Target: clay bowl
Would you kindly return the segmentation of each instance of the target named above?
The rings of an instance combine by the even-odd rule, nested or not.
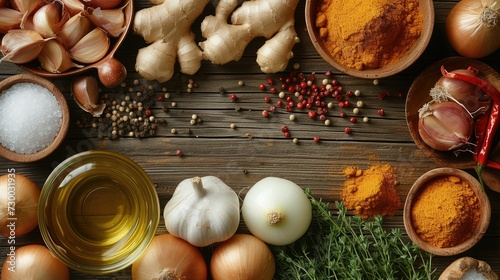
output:
[[[429,94],[430,89],[432,88],[442,75],[440,71],[441,64],[449,71],[466,68],[472,66],[479,70],[480,77],[492,84],[496,88],[500,89],[500,75],[494,69],[483,63],[475,60],[461,57],[450,57],[437,62],[432,65],[422,72],[413,82],[409,90],[406,101],[406,119],[409,131],[415,143],[424,154],[436,163],[442,166],[462,169],[475,168],[476,164],[470,152],[462,152],[457,155],[452,152],[435,150],[424,143],[418,131],[418,110],[426,103],[432,99]]]
[[[10,77],[0,82],[0,94],[5,90],[17,83],[22,83],[24,82],[37,84],[42,86],[49,90],[60,104],[62,113],[62,120],[60,129],[57,135],[49,145],[43,149],[37,152],[29,154],[25,154],[17,153],[7,148],[0,144],[0,156],[15,162],[34,162],[46,157],[59,147],[66,135],[69,127],[70,116],[68,106],[65,97],[55,85],[46,79],[32,74],[19,74]]]
[[[466,251],[475,245],[482,237],[486,231],[489,225],[491,216],[491,209],[489,200],[484,190],[478,180],[468,173],[462,170],[454,168],[436,168],[425,173],[415,181],[413,185],[410,189],[406,199],[403,212],[404,226],[409,238],[421,249],[435,255],[446,256],[456,255]],[[432,179],[449,175],[453,175],[468,183],[477,196],[480,209],[480,219],[476,228],[470,238],[462,243],[452,247],[440,248],[432,245],[422,240],[416,232],[413,226],[411,214],[411,210],[415,201],[425,187],[427,182]],[[444,214],[448,209],[442,209]]]
[[[397,74],[407,68],[417,60],[426,48],[432,35],[434,24],[434,8],[432,0],[419,0],[420,8],[424,16],[424,23],[421,35],[414,45],[400,61],[377,69],[358,70],[344,66],[330,55],[319,35],[319,30],[315,27],[315,23],[318,0],[307,0],[305,7],[305,18],[307,30],[311,40],[316,50],[325,61],[338,70],[349,75],[361,78],[371,79],[387,77]]]
[[[134,13],[133,4],[133,0],[124,0],[122,5],[126,5],[124,8],[126,30],[117,38],[111,38],[111,45],[107,55],[99,61],[92,64],[85,65],[83,68],[74,68],[62,73],[51,73],[41,68],[38,59],[29,63],[18,65],[23,69],[43,77],[52,78],[64,77],[81,74],[92,69],[97,69],[98,76],[103,85],[107,87],[113,87],[121,83],[127,77],[127,71],[125,67],[121,62],[114,58],[115,53],[123,42],[130,29]]]

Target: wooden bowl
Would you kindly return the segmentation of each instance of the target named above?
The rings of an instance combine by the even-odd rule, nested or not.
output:
[[[305,7],[305,18],[307,30],[313,45],[322,58],[333,67],[342,72],[349,75],[361,78],[371,79],[387,77],[399,73],[408,67],[417,60],[426,48],[432,35],[434,24],[434,8],[432,0],[419,0],[419,5],[424,17],[423,28],[420,37],[412,47],[402,59],[395,63],[375,69],[358,70],[347,67],[334,59],[325,47],[323,40],[319,37],[319,31],[315,24],[318,0],[307,0]]]
[[[124,40],[130,29],[134,13],[133,4],[133,0],[124,0],[124,4],[125,24],[126,28],[122,34],[117,38],[111,38],[111,45],[107,55],[99,61],[92,64],[85,65],[83,68],[73,68],[67,71],[60,73],[55,73],[49,72],[41,68],[39,61],[37,60],[24,64],[18,65],[23,69],[43,77],[52,78],[65,77],[84,73],[92,69],[97,69],[98,76],[103,85],[107,87],[114,87],[121,83],[127,77],[127,71],[125,67],[121,62],[114,58],[115,53]]]
[[[410,189],[406,199],[403,212],[404,226],[409,238],[421,249],[435,255],[446,256],[456,255],[466,251],[476,244],[482,237],[486,231],[489,225],[491,216],[491,208],[489,200],[484,190],[478,180],[468,173],[462,170],[454,168],[436,168],[425,173],[415,181],[413,185]],[[462,243],[452,247],[440,248],[430,244],[421,239],[414,229],[411,216],[411,210],[413,206],[413,203],[420,194],[422,190],[426,187],[426,183],[430,180],[435,178],[449,175],[455,176],[460,178],[464,181],[468,183],[478,198],[480,210],[480,219],[476,228],[475,228],[471,238]],[[442,209],[443,213],[447,211],[446,209]]]
[[[61,106],[62,116],[61,126],[59,131],[53,142],[43,149],[37,152],[29,154],[25,154],[17,153],[7,148],[0,144],[0,156],[15,162],[33,162],[46,157],[59,147],[66,135],[69,127],[70,116],[68,106],[65,97],[55,85],[46,79],[32,74],[19,74],[10,77],[0,82],[0,93],[9,88],[15,84],[25,82],[37,84],[42,86],[49,90],[55,97]]]
[[[439,61],[433,64],[425,70],[415,79],[410,88],[407,96],[405,108],[406,119],[409,131],[415,143],[425,155],[438,164],[442,166],[457,168],[461,169],[476,168],[476,163],[472,156],[472,152],[463,152],[457,155],[452,152],[435,150],[424,143],[418,131],[418,119],[419,121],[418,111],[423,105],[432,99],[429,94],[430,90],[442,76],[440,68],[443,64],[448,71],[467,68],[468,66],[472,66],[478,69],[480,77],[492,84],[496,88],[500,89],[500,75],[494,69],[483,63],[478,61],[462,57],[451,57]]]

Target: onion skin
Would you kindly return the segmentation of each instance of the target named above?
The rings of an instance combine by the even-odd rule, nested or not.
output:
[[[137,280],[166,279],[183,279],[206,280],[208,272],[205,261],[199,249],[182,239],[169,234],[162,234],[154,237],[152,242],[143,256],[132,265],[132,279]],[[160,275],[166,278],[159,277]]]
[[[446,33],[451,46],[462,56],[470,58],[481,58],[493,53],[500,47],[500,2],[497,0],[461,0],[452,9],[449,14],[446,21]],[[495,3],[496,15],[497,18],[496,25],[490,26],[482,20],[482,13],[486,5],[490,6]]]
[[[274,276],[276,266],[274,257],[268,246],[262,241],[253,235],[245,234],[235,234],[234,236],[218,245],[215,249],[212,255],[210,265],[211,276],[215,280],[237,279],[242,280],[272,280]]]
[[[440,151],[450,151],[461,147],[467,144],[473,132],[473,118],[467,111],[465,108],[453,101],[444,101],[444,102],[428,104],[423,107],[420,112],[420,116],[418,124],[418,131],[423,141],[429,146]]]
[[[45,246],[39,245],[26,245],[15,250],[15,259],[13,263],[10,262],[9,257],[6,258],[2,268],[1,280],[45,280],[50,279],[65,280],[69,280],[69,269],[50,252]],[[14,264],[15,266],[15,272],[11,270]]]
[[[25,176],[18,174],[11,173],[0,176],[0,235],[6,237],[12,235],[8,226],[13,221],[8,218],[16,218],[15,223],[15,237],[19,237],[33,230],[38,224],[38,202],[40,194],[40,190],[36,183]],[[15,205],[9,205],[9,198],[13,197],[15,198]],[[14,216],[9,211],[9,206],[13,207],[15,210]],[[9,193],[11,186],[15,186],[15,193]],[[9,183],[9,178],[15,181],[15,183]]]

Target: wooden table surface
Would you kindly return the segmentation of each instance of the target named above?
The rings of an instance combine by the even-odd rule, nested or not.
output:
[[[434,31],[429,46],[417,62],[400,74],[380,80],[377,86],[372,81],[344,75],[324,62],[313,48],[305,28],[304,15],[305,1],[300,1],[296,11],[296,29],[301,41],[292,49],[295,55],[285,72],[269,75],[261,73],[255,61],[255,51],[264,43],[261,38],[254,40],[247,48],[241,60],[221,66],[204,61],[200,70],[193,77],[177,72],[171,80],[163,84],[144,80],[135,72],[134,67],[137,50],[145,45],[143,38],[130,33],[115,56],[128,68],[125,90],[152,85],[158,95],[163,94],[162,88],[166,87],[171,96],[168,101],[156,102],[152,110],[157,120],[166,120],[166,124],[160,125],[155,135],[141,139],[124,137],[114,140],[98,138],[95,129],[78,127],[77,122],[85,113],[77,107],[69,92],[70,78],[52,79],[67,97],[71,115],[71,125],[66,139],[55,153],[38,162],[21,164],[0,158],[0,174],[7,173],[8,168],[15,168],[16,173],[28,176],[41,187],[54,167],[68,157],[83,151],[93,149],[119,152],[133,159],[146,171],[156,185],[162,210],[180,180],[195,176],[216,175],[237,191],[245,195],[245,189],[264,177],[277,176],[291,180],[303,187],[311,188],[313,195],[326,201],[339,200],[340,187],[345,179],[341,173],[346,166],[365,168],[373,164],[388,163],[397,168],[398,192],[403,202],[411,185],[422,174],[438,166],[424,155],[414,143],[409,133],[405,119],[405,95],[413,81],[427,66],[441,59],[457,55],[446,40],[444,25],[447,14],[457,1],[434,1],[436,18]],[[280,107],[266,119],[260,113],[271,106],[263,100],[271,93],[258,90],[268,77],[279,78],[293,71],[310,74],[314,71],[320,80],[329,69],[346,90],[360,90],[363,95],[350,99],[354,101],[362,100],[365,105],[358,116],[358,122],[353,124],[346,118],[339,118],[340,109],[336,107],[328,113],[333,125],[325,126],[321,121],[309,119],[306,111],[295,110],[296,121],[289,121],[290,113]],[[470,256],[487,261],[500,275],[500,194],[487,189],[493,210],[488,231],[480,242],[465,253],[451,257],[433,257],[433,264],[439,273],[453,260],[462,256]],[[130,268],[109,275],[99,276],[87,275],[72,271],[71,279],[130,279]],[[36,243],[44,244],[39,232],[37,228],[31,233],[16,239],[17,246]],[[15,65],[5,62],[0,65],[0,80],[24,71]],[[385,226],[399,228],[403,231],[402,206],[394,217],[385,217]],[[499,51],[480,60],[500,71]],[[0,237],[0,263],[4,262],[7,252],[7,239]],[[146,0],[134,0],[136,10],[151,6]],[[213,14],[217,1],[210,1],[203,14]],[[288,126],[293,137],[286,139],[280,129],[284,125]],[[189,93],[187,87],[190,78],[200,86]],[[197,40],[201,40],[199,30],[201,18],[192,26],[197,35]],[[190,121],[193,114],[201,118],[201,123],[191,126]],[[388,91],[392,96],[380,100],[377,93]],[[162,217],[157,233],[166,233]],[[381,107],[386,112],[382,117],[376,113]],[[234,93],[239,99],[234,103],[229,96]],[[345,126],[353,129],[351,134],[344,133]],[[316,136],[321,137],[318,144],[312,139]],[[102,87],[103,93],[115,91]],[[299,138],[299,144],[294,144],[291,139]],[[226,93],[220,94],[220,87],[226,88]],[[163,104],[170,108],[166,113],[162,108]],[[175,154],[179,149],[184,154],[180,157]],[[370,121],[366,123],[361,120],[365,115]],[[278,100],[278,96],[272,96],[273,103]],[[352,107],[345,112],[350,117]],[[301,67],[297,70],[293,68],[294,63]],[[235,130],[229,127],[235,123]],[[177,134],[170,133],[173,128]]]

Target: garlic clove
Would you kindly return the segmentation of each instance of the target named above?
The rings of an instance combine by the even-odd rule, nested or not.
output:
[[[19,28],[23,17],[22,13],[16,10],[4,7],[0,7],[0,33],[5,34],[10,30]]]
[[[64,47],[59,41],[53,39],[47,41],[43,47],[38,57],[42,68],[49,72],[54,73],[61,73],[75,67],[80,68],[84,65],[79,65],[72,61],[68,53]]]
[[[34,11],[39,7],[46,1],[44,0],[11,0],[10,2],[12,7],[17,10],[21,12],[23,15],[23,17],[21,21],[20,27],[23,28],[25,23],[28,18],[32,13]]]
[[[85,8],[83,3],[79,0],[60,0],[63,2],[65,9],[69,12],[70,16],[73,16],[83,11],[84,9]]]
[[[80,12],[72,17],[63,25],[61,29],[57,34],[57,36],[60,40],[66,49],[70,49],[72,47],[82,38],[92,30],[92,22]]]
[[[47,41],[43,38],[36,32],[32,30],[20,29],[14,29],[7,32],[2,39],[1,47],[1,51],[4,56],[0,61],[8,61],[20,64],[29,62],[37,58],[46,42]]]
[[[95,25],[101,28],[106,31],[109,35],[113,37],[117,37],[121,34],[126,30],[125,21],[125,15],[123,11],[124,7],[113,9],[105,9],[88,7],[85,12],[85,13]]]
[[[109,38],[106,33],[100,28],[96,27],[76,43],[69,51],[70,56],[75,60],[81,63],[93,63],[98,61],[104,57],[107,53],[110,46],[110,42]]]
[[[99,88],[97,80],[94,76],[81,76],[83,77],[78,77],[72,82],[71,89],[72,94],[75,101],[80,108],[87,112],[91,113],[95,117],[99,117],[103,112],[107,104],[103,103],[98,104],[99,100]]]
[[[34,28],[42,37],[47,38],[55,37],[57,32],[59,31],[65,22],[69,19],[69,15],[64,7],[62,3],[56,0],[41,7],[34,13],[33,18],[33,22]]]

